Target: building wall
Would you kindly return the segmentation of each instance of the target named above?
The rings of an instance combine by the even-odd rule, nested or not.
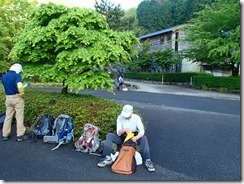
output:
[[[151,44],[150,48],[152,52],[155,51],[168,49],[170,48],[177,52],[179,52],[188,48],[189,46],[189,44],[185,42],[181,41],[177,41],[177,39],[183,38],[185,36],[186,32],[182,30],[177,30],[176,28],[176,30],[166,33],[152,37],[146,40],[149,40],[150,40]],[[201,68],[202,67],[198,64],[200,63],[193,63],[186,59],[183,59],[181,65],[180,71],[183,72],[189,72],[187,71],[196,72],[200,72]],[[145,42],[145,40],[141,40],[141,44]]]
[[[187,59],[183,59],[182,61],[181,68],[181,72],[199,72],[201,71],[201,67],[200,63],[193,63]]]
[[[151,44],[150,48],[152,52],[153,51],[164,50],[170,48],[172,48],[172,42],[168,39],[171,39],[171,35],[173,34],[164,34],[162,35],[153,37],[149,39],[146,40],[150,40]],[[145,40],[142,40],[144,41],[141,41],[142,44]]]

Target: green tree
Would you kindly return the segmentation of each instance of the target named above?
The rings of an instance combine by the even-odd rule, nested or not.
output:
[[[240,2],[233,0],[216,0],[216,2],[210,5],[207,5],[204,10],[197,13],[197,17],[192,19],[191,22],[194,24],[188,28],[189,32],[187,35],[186,40],[192,44],[192,47],[186,51],[185,55],[194,61],[206,63],[213,66],[220,66],[227,65],[231,67],[233,76],[237,76],[239,72],[240,58]]]
[[[151,65],[152,65],[151,56],[149,52],[150,50],[150,41],[147,41],[139,47],[138,48],[138,57],[134,57],[133,62],[127,64],[126,67],[129,71],[138,72],[148,72]]]
[[[27,17],[28,12],[34,7],[35,2],[30,2],[26,0],[0,0],[0,53],[0,73],[3,73],[7,71],[11,64],[11,60],[8,60],[8,56],[14,44],[14,39],[24,27],[28,20]]]
[[[138,6],[137,11],[138,25],[141,26],[149,32],[160,30],[168,26],[166,22],[166,25],[162,26],[165,22],[164,23],[164,19],[170,19],[170,14],[168,13],[170,10],[165,9],[168,12],[163,14],[164,9],[162,8],[162,3],[160,3],[156,0],[152,0],[150,1],[142,1]],[[164,16],[162,16],[162,14],[166,15]]]
[[[210,4],[215,0],[144,0],[138,5],[137,12],[138,25],[142,27],[147,30],[147,33],[156,31],[168,28],[174,26],[186,23],[193,17],[194,12],[196,12],[202,10],[206,4]]]
[[[126,32],[115,32],[109,29],[107,24],[103,16],[90,9],[70,8],[60,5],[50,3],[40,5],[31,15],[31,20],[26,26],[19,36],[16,44],[9,55],[14,61],[18,61],[23,64],[25,71],[25,75],[30,74],[36,75],[39,80],[48,81],[63,82],[63,88],[65,92],[69,89],[78,91],[83,89],[94,88],[92,89],[105,88],[109,91],[114,87],[108,71],[110,64],[115,63],[130,61],[132,55],[138,54],[134,46],[138,43],[138,39],[133,34]]]
[[[136,15],[137,9],[135,8],[130,8],[132,9],[125,10],[125,14],[122,18],[121,16],[121,26],[120,30],[123,31],[130,31],[134,33],[135,35],[139,37],[141,35],[145,34],[146,32],[146,30],[138,25],[138,20]]]
[[[132,8],[128,10],[123,10],[120,5],[116,5],[109,0],[101,0],[100,3],[97,1],[96,1],[94,6],[96,11],[106,17],[107,22],[112,30],[117,31],[130,31],[134,33],[134,34],[138,36],[144,34],[145,32],[143,28],[139,26],[138,25],[138,21],[136,15],[136,8]]]
[[[173,49],[164,49],[166,50],[161,50],[154,52],[153,53],[153,61],[158,64],[158,65],[162,67],[162,68],[165,72],[169,72],[171,66],[176,64],[180,64],[180,61],[178,56],[177,53],[175,53]]]
[[[101,1],[99,4],[97,0],[96,0],[94,5],[96,12],[97,12],[105,16],[108,24],[109,24],[109,26],[112,30],[116,30],[121,31],[122,25],[121,27],[122,22],[121,18],[125,15],[125,13],[123,9],[121,8],[120,4],[118,5],[116,5],[109,0],[101,0]]]

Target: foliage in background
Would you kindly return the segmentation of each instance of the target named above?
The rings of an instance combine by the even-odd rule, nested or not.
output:
[[[75,126],[75,138],[79,138],[83,132],[83,128],[85,123],[91,123],[100,127],[100,135],[103,140],[108,132],[115,132],[116,128],[116,124],[117,116],[121,113],[122,105],[112,100],[108,100],[90,95],[86,95],[76,94],[70,93],[65,95],[60,93],[28,90],[28,88],[25,92],[25,115],[24,122],[26,126],[30,127],[36,118],[42,113],[47,113],[51,114],[55,118],[61,114],[66,114],[70,115]],[[4,92],[3,87],[0,87],[0,112],[5,112],[5,96]],[[48,105],[48,102],[53,98],[55,98],[56,102],[54,105]],[[138,110],[135,109],[135,113],[139,114]]]
[[[144,0],[138,5],[137,12],[138,26],[140,26],[147,30],[147,33],[153,32],[164,29],[174,26],[186,23],[188,21],[192,18],[194,17],[194,12],[197,12],[203,9],[205,7],[202,5],[210,4],[214,2],[216,0]]]
[[[31,14],[29,22],[19,36],[16,44],[11,52],[11,58],[15,61],[22,62],[25,71],[24,75],[34,74],[43,81],[63,82],[64,92],[67,92],[68,89],[77,91],[90,88],[95,89],[104,88],[109,91],[113,91],[113,84],[109,72],[111,63],[129,62],[132,55],[138,54],[134,47],[138,43],[138,39],[131,33],[127,32],[115,32],[109,29],[107,24],[103,16],[90,9],[70,8],[60,5],[50,4],[42,4]]]
[[[147,31],[142,27],[138,25],[137,13],[137,9],[135,8],[130,8],[132,9],[125,10],[125,16],[122,17],[123,24],[124,30],[132,31],[137,37],[138,37],[147,33]]]
[[[138,53],[138,57],[134,57],[132,62],[130,63],[126,63],[125,65],[127,73],[128,72],[169,72],[171,71],[173,66],[177,66],[176,65],[181,63],[182,59],[182,53],[180,52],[176,52],[175,53],[173,49],[167,49],[163,50],[153,51],[150,48],[151,44],[152,43],[148,40],[144,42],[144,43],[137,47]]]
[[[125,14],[124,10],[121,8],[120,4],[118,5],[116,5],[109,0],[101,0],[100,3],[96,0],[94,5],[96,12],[97,12],[105,17],[107,22],[109,26],[112,30],[118,30],[122,29],[122,21],[121,19]]]
[[[166,50],[161,50],[153,52],[153,61],[158,64],[158,65],[162,67],[163,71],[168,72],[169,72],[170,67],[173,65],[180,64],[181,62],[181,61],[177,55],[176,57],[177,53],[175,53],[173,49],[164,49]]]
[[[19,0],[0,0],[0,73],[4,73],[8,70],[12,63],[11,62],[8,58],[8,56],[14,44],[14,40],[19,34],[20,30],[22,30],[27,22],[28,22],[27,15],[34,6],[36,4],[35,1]]]
[[[240,2],[235,0],[216,0],[216,2],[210,5],[205,7],[206,8],[196,14],[196,18],[192,19],[193,26],[188,26],[189,33],[186,38],[186,41],[191,42],[192,47],[185,51],[185,56],[189,58],[195,62],[201,62],[206,63],[211,66],[216,66],[229,65],[232,69],[232,76],[236,76],[239,74],[240,58]]]
[[[151,42],[147,41],[145,43],[141,45],[137,48],[138,50],[138,57],[134,57],[133,60],[133,62],[129,63],[128,63],[125,65],[128,71],[141,72],[148,72],[149,68],[152,64],[151,61],[151,57],[149,53],[150,47],[150,43]]]
[[[136,16],[136,8],[132,8],[128,10],[123,10],[119,3],[118,5],[117,5],[113,3],[109,0],[101,0],[100,3],[97,1],[95,1],[95,6],[94,4],[95,11],[103,15],[106,19],[107,23],[108,23],[110,28],[115,31],[130,31],[134,33],[137,36],[144,34],[146,32],[142,27],[138,26],[138,20]]]

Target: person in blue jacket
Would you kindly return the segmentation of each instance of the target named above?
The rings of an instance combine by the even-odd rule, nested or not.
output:
[[[20,74],[23,70],[21,65],[17,63],[11,66],[7,73],[2,76],[2,81],[4,88],[6,96],[5,102],[6,110],[6,115],[3,126],[2,131],[2,133],[3,141],[7,141],[10,138],[11,130],[12,119],[15,113],[16,122],[16,125],[17,141],[21,141],[29,139],[29,136],[25,133],[26,129],[24,125],[24,91],[22,82],[22,78]]]

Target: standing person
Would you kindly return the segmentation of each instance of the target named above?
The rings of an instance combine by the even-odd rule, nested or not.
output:
[[[123,77],[120,75],[118,79],[119,86],[118,84],[117,90],[120,91],[121,87],[122,85],[123,87],[124,82]]]
[[[140,145],[142,150],[142,159],[148,171],[155,171],[155,169],[151,160],[150,151],[147,138],[145,134],[144,136],[145,130],[143,124],[141,120],[140,116],[137,115],[133,113],[133,107],[130,105],[125,105],[120,115],[118,116],[117,121],[116,133],[107,133],[103,148],[102,158],[97,165],[100,167],[105,167],[106,165],[110,165],[114,162],[112,162],[112,158],[110,156],[112,148],[113,143],[121,145],[123,142],[127,134],[131,132],[135,135],[132,139],[132,141],[137,143],[137,145]]]
[[[17,129],[17,141],[21,141],[29,139],[29,136],[25,134],[26,129],[24,125],[24,91],[22,83],[22,78],[20,74],[23,70],[21,65],[16,63],[12,65],[7,73],[2,76],[2,81],[4,88],[6,96],[5,104],[6,106],[6,116],[4,122],[4,124],[2,130],[3,141],[7,141],[10,137],[11,129],[12,119],[15,113]]]

